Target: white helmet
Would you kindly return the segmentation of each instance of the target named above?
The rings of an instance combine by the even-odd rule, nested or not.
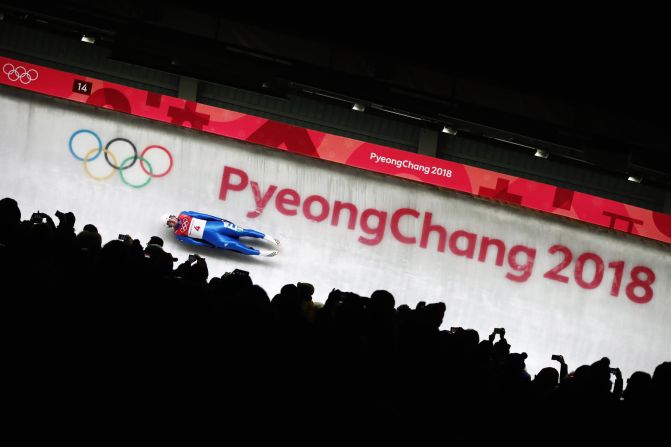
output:
[[[161,223],[166,226],[170,226],[168,224],[168,222],[171,217],[177,217],[173,214],[171,213],[167,213],[161,216]]]

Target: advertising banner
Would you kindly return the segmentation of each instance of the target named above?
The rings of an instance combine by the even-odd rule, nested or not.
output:
[[[671,243],[671,216],[595,196],[492,171],[294,126],[254,116],[167,96],[61,71],[0,56],[0,64],[3,70],[0,76],[0,84],[129,114],[294,153],[454,190],[584,222],[643,237]]]

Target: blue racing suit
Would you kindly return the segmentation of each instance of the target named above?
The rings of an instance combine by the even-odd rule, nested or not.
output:
[[[198,246],[221,248],[236,251],[248,255],[259,255],[260,251],[252,247],[246,246],[240,242],[239,237],[245,237],[264,238],[265,234],[254,230],[246,229],[239,227],[233,223],[218,217],[193,211],[181,211],[178,217],[178,223],[174,229],[176,240]]]

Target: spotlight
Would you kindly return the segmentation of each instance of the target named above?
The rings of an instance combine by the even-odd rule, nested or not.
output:
[[[541,149],[537,149],[534,155],[541,158],[546,159],[549,157],[549,152],[546,151]]]
[[[458,134],[457,130],[452,127],[446,126],[444,126],[442,130],[443,133],[446,133],[454,136]]]
[[[630,176],[628,177],[628,181],[629,181],[637,183],[641,183],[642,181],[642,177],[638,176]]]
[[[451,135],[456,135],[457,133],[457,129],[453,128],[455,127],[447,126],[443,126],[443,133],[445,133]]]
[[[93,44],[95,43],[95,37],[88,35],[83,35],[81,39],[81,41],[86,43]]]
[[[364,112],[365,110],[365,106],[362,104],[358,103],[354,103],[352,110],[359,112]]]

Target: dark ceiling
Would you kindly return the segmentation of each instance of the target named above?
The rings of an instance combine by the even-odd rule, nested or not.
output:
[[[583,11],[528,10],[518,16],[501,10],[461,11],[435,6],[407,4],[402,9],[382,8],[365,13],[362,6],[320,2],[293,9],[255,5],[242,12],[222,2],[208,6],[200,2],[182,3],[121,0],[116,2],[60,1],[48,6],[37,3],[0,1],[5,21],[17,21],[75,37],[85,32],[96,36],[96,45],[108,46],[114,59],[214,82],[275,95],[314,95],[325,100],[364,102],[374,110],[400,113],[419,119],[427,126],[449,124],[470,135],[496,138],[547,149],[556,154],[618,173],[637,174],[666,189],[671,189],[671,166],[666,133],[670,94],[666,28],[651,19],[638,19],[625,10],[617,19],[600,11],[587,17]]]

